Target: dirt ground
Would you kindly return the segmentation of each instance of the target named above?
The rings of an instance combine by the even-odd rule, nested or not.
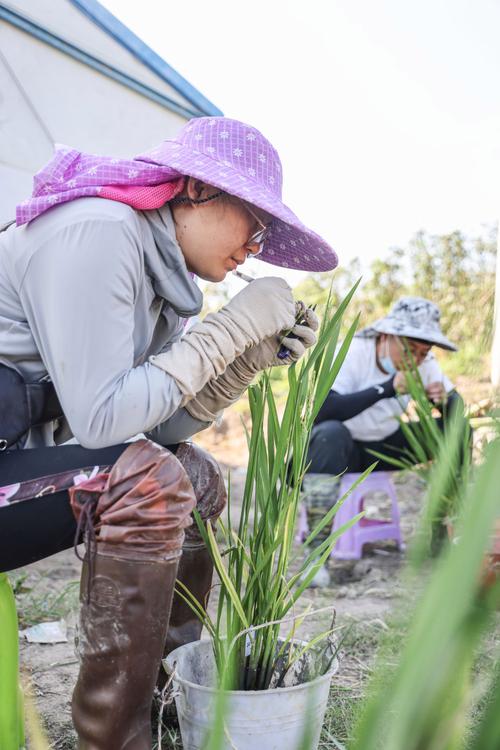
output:
[[[44,724],[53,750],[71,750],[76,747],[70,716],[70,696],[78,673],[74,645],[80,563],[71,549],[16,572],[9,577],[16,588],[21,627],[65,616],[68,642],[56,644],[32,644],[21,638],[20,649],[22,669],[31,682],[35,702]],[[360,697],[372,663],[378,640],[377,633],[387,630],[391,609],[398,602],[401,592],[400,574],[406,554],[389,541],[366,549],[363,558],[356,562],[330,561],[330,587],[320,590],[308,590],[303,598],[302,608],[310,604],[316,610],[334,606],[337,614],[337,624],[355,626],[342,653],[340,669],[332,688],[333,700],[341,699],[344,692]],[[232,410],[220,426],[214,426],[199,437],[198,442],[210,450],[220,462],[225,473],[230,470],[233,502],[236,507],[241,496],[245,475],[245,439],[239,412]],[[423,482],[414,473],[396,476],[396,485],[404,540],[409,541],[418,519],[424,490]],[[332,617],[329,610],[306,620],[299,635],[306,636],[326,630]],[[388,511],[376,498],[369,502],[368,510],[376,516]],[[484,397],[484,390],[474,394],[475,399]],[[170,747],[181,747],[175,743]]]

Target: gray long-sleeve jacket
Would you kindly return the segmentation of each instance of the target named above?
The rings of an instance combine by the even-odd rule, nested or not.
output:
[[[183,334],[183,318],[199,313],[203,296],[188,272],[175,235],[173,220],[168,205],[157,211],[137,211],[124,204],[99,198],[82,198],[57,207],[23,227],[11,227],[0,235],[0,360],[14,365],[27,381],[35,382],[49,376],[53,382],[66,418],[55,433],[53,423],[32,429],[24,447],[49,446],[73,436],[85,447],[97,448],[120,443],[143,431],[162,444],[177,442],[208,426],[193,419],[180,405],[181,393],[173,378],[147,361],[149,356],[163,351]]]

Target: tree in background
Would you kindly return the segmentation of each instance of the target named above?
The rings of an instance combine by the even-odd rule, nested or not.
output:
[[[494,304],[496,249],[496,230],[492,229],[485,236],[469,240],[458,230],[448,235],[430,236],[423,232],[417,234],[411,244],[410,263],[412,278],[409,288],[411,293],[430,297],[440,306],[443,326],[461,349],[458,357],[467,372],[474,372],[479,357],[484,368],[486,364],[486,356],[491,344]]]
[[[421,230],[412,238],[407,249],[391,248],[386,258],[376,258],[370,265],[363,284],[351,304],[351,313],[361,312],[361,327],[383,316],[397,299],[406,294],[427,297],[439,305],[444,329],[460,349],[457,355],[446,359],[446,368],[452,375],[467,374],[479,377],[487,375],[493,323],[497,227],[486,229],[482,236],[470,239],[458,231],[445,235],[433,235]],[[326,299],[332,276],[331,272],[310,275],[294,289],[296,296],[320,306]],[[358,258],[333,273],[335,302],[339,301],[361,274],[361,265]]]

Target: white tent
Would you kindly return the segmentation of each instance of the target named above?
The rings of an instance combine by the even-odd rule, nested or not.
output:
[[[95,0],[13,0],[7,4],[0,1],[0,223],[14,217],[14,205],[31,194],[33,174],[50,159],[55,143],[63,143],[82,150],[116,156],[132,156],[176,133],[185,121],[195,116],[220,115],[220,111],[127,28]]]

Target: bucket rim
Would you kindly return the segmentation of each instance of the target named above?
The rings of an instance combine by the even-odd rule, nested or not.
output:
[[[224,690],[223,693],[229,696],[269,696],[270,693],[275,694],[282,694],[304,690],[331,679],[338,672],[339,666],[339,660],[335,656],[331,668],[328,672],[314,679],[304,683],[288,687],[282,687],[270,688],[263,690]],[[173,650],[169,655],[162,660],[162,665],[168,675],[171,675],[173,670],[168,662],[174,661],[172,658],[175,653],[187,647],[211,642],[207,639],[201,640],[182,645]],[[201,691],[212,693],[218,692],[218,688],[214,687],[200,685],[176,674],[172,679],[183,685],[189,686]]]

